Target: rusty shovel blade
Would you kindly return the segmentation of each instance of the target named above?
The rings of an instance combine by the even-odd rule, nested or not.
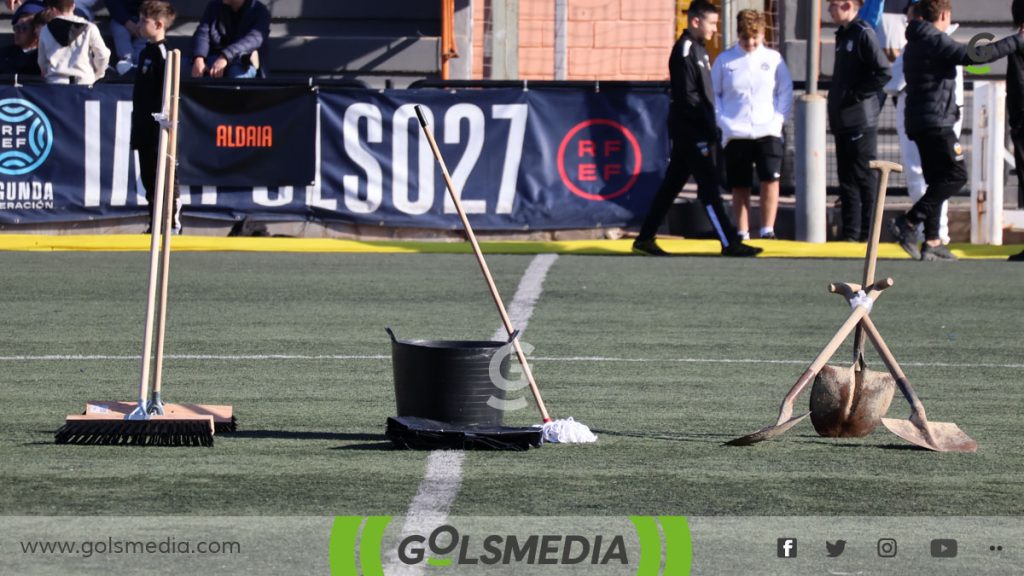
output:
[[[866,369],[856,370],[854,366],[838,367],[827,365],[818,373],[813,384],[810,397],[811,419],[817,433],[824,437],[864,437],[871,433],[880,423],[881,419],[887,412],[895,391],[895,382],[891,375]]]
[[[790,419],[782,423],[769,426],[761,429],[751,434],[731,440],[724,444],[734,446],[743,446],[750,445],[774,438],[781,435],[806,418],[812,413],[808,412]]]
[[[893,433],[907,441],[920,447],[939,452],[963,452],[972,453],[977,451],[977,442],[970,437],[954,423],[932,422],[916,422],[912,419],[901,419],[881,418],[883,425]]]

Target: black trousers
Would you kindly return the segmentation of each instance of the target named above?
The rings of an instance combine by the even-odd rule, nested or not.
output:
[[[942,203],[961,190],[967,182],[967,173],[962,149],[958,138],[951,127],[945,127],[907,135],[917,146],[920,154],[923,173],[927,186],[925,194],[906,214],[906,219],[912,224],[924,223],[924,232],[926,240],[939,240],[939,225]]]
[[[157,174],[159,165],[158,158],[158,140],[152,141],[147,140],[136,148],[139,160],[139,177],[144,188],[147,201],[149,205],[150,221],[152,221],[153,214],[155,207],[155,195],[157,183]],[[174,206],[164,206],[165,211],[170,210],[174,211],[176,220],[179,195],[178,188],[174,186]],[[173,222],[177,227],[177,220]]]
[[[877,157],[877,129],[871,129],[858,133],[849,133],[835,134],[835,138],[839,184],[839,192],[841,203],[842,237],[847,240],[864,241],[868,236],[877,194],[877,178],[869,163]]]
[[[1017,175],[1018,187],[1018,209],[1024,209],[1024,127],[1019,128],[1011,128],[1010,133],[1014,147],[1015,169]]]
[[[637,240],[652,240],[678,194],[692,175],[698,186],[698,196],[723,247],[727,247],[737,240],[737,232],[724,207],[721,197],[719,174],[716,164],[717,141],[699,141],[686,134],[687,127],[670,118],[670,134],[672,145],[670,161],[661,185],[653,199],[638,236]]]

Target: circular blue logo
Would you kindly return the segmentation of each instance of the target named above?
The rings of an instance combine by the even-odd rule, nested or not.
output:
[[[0,100],[0,174],[15,176],[28,173],[39,167],[49,156],[53,143],[53,133],[51,125],[45,114],[32,103],[22,99],[12,98]]]

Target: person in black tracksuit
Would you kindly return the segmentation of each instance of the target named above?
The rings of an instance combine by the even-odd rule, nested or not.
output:
[[[658,256],[668,255],[655,242],[656,232],[682,187],[692,174],[698,185],[698,195],[721,243],[723,256],[754,257],[763,250],[742,243],[737,238],[737,232],[722,203],[718,173],[715,160],[718,138],[710,73],[711,65],[704,43],[717,33],[718,9],[705,0],[694,0],[687,9],[688,27],[673,46],[669,62],[672,99],[668,123],[672,148],[670,162],[661,185],[652,202],[639,234],[633,244],[633,252]]]
[[[925,194],[910,210],[890,222],[890,231],[897,239],[903,249],[916,260],[954,260],[958,259],[941,243],[939,232],[939,216],[942,203],[963,187],[968,180],[962,148],[953,130],[954,125],[960,117],[960,110],[955,101],[956,66],[992,62],[1020,49],[1022,42],[1021,32],[985,46],[984,50],[968,50],[966,45],[957,43],[945,33],[951,21],[951,0],[922,0],[913,7],[906,34],[908,42],[904,52],[904,70],[907,84],[906,97],[905,125],[908,136],[918,147],[927,188]],[[916,243],[916,225],[924,223],[925,241],[919,249]]]
[[[175,11],[168,2],[148,1],[141,6],[139,28],[148,41],[139,56],[137,73],[134,82],[132,99],[133,103],[131,130],[131,148],[138,154],[139,174],[149,205],[151,221],[155,204],[159,161],[158,149],[161,126],[152,115],[163,111],[163,90],[167,56],[165,38],[166,30],[175,19]],[[165,206],[164,210],[172,210],[174,214],[174,229],[180,230],[178,219],[178,194],[175,188],[175,206]],[[150,228],[151,233],[159,233],[160,226]]]
[[[1006,100],[1006,111],[1013,145],[1018,186],[1018,208],[1024,209],[1024,49],[1012,53],[1008,56],[1006,78],[1007,95]],[[1014,0],[1011,7],[1014,24],[1019,28],[1024,27],[1024,0]],[[1024,261],[1024,251],[1016,255],[1010,256],[1010,261]]]
[[[868,163],[877,158],[877,127],[881,107],[878,94],[891,77],[889,60],[880,47],[873,26],[857,17],[862,2],[858,0],[831,0],[829,5],[830,16],[839,26],[836,32],[836,53],[832,82],[827,101],[829,124],[835,140],[841,204],[842,235],[845,240],[855,242],[867,240],[877,194],[877,179]]]

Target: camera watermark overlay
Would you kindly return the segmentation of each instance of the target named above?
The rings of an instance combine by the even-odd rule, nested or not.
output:
[[[529,383],[521,366],[513,365],[512,360],[517,359],[513,341],[510,341],[498,349],[491,359],[489,365],[489,377],[494,386],[506,392],[515,392],[527,387]],[[529,405],[523,395],[512,399],[497,397],[493,395],[487,401],[487,405],[497,410],[505,412],[524,409]],[[526,342],[518,341],[525,356],[530,354],[535,350],[534,346]],[[507,366],[507,370],[503,374],[502,365]],[[515,377],[514,381],[508,378],[506,374],[510,377]]]

